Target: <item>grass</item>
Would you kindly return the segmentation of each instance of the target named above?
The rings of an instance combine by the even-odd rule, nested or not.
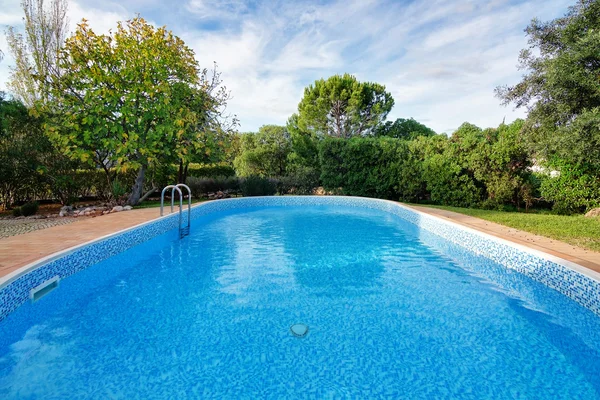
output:
[[[524,231],[558,240],[583,248],[595,251],[600,251],[600,218],[587,218],[582,215],[568,216],[551,214],[547,212],[531,211],[527,213],[523,212],[512,212],[463,208],[446,206],[426,205],[425,207],[437,208],[455,212],[479,218]]]
[[[140,204],[133,207],[135,209],[153,208],[160,207],[160,200],[148,200]],[[192,204],[194,204],[206,201],[206,199],[198,199],[192,198]],[[169,208],[171,203],[169,199],[165,199],[164,204],[164,208]],[[184,208],[187,207],[187,199],[184,199],[183,206],[184,204]],[[178,207],[180,201],[176,200],[175,205],[175,207]]]

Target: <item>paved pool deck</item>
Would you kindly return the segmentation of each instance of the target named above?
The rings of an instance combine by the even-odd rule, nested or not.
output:
[[[46,229],[0,239],[0,277],[5,276],[39,259],[115,232],[158,218],[159,214],[159,208],[146,208],[110,214],[93,218],[86,218],[67,225],[54,226]],[[518,230],[469,216],[448,211],[418,206],[408,206],[422,212],[455,222],[462,225],[568,260],[600,273],[600,253],[583,249],[558,241]]]

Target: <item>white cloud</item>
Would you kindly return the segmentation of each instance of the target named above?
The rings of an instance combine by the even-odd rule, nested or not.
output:
[[[505,115],[508,122],[522,114],[500,106],[493,92],[494,86],[517,82],[521,73],[516,68],[519,50],[527,45],[523,30],[531,18],[549,19],[563,15],[572,0],[497,0],[482,2],[478,0],[442,0],[420,1],[365,0],[301,1],[184,0],[169,4],[156,0],[126,0],[119,2],[94,3],[90,0],[71,2],[71,25],[85,17],[94,29],[104,32],[138,12],[158,25],[166,25],[194,49],[202,66],[209,67],[216,60],[226,85],[234,95],[227,109],[240,117],[242,130],[256,130],[260,125],[271,123],[283,124],[296,109],[304,87],[317,79],[344,72],[355,73],[359,79],[383,83],[397,100],[390,117],[414,117],[440,132],[452,131],[466,120],[485,127],[497,125]],[[0,23],[20,23],[18,0],[0,0],[8,4],[0,18]],[[9,58],[0,64],[0,88],[6,79]]]

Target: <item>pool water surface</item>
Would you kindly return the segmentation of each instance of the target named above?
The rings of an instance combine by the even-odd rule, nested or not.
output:
[[[61,281],[59,287],[35,303],[24,304],[0,323],[0,399],[66,398],[127,398],[166,399],[192,397],[219,398],[455,398],[600,399],[600,318],[567,297],[516,272],[463,249],[396,216],[383,211],[335,205],[242,208],[206,215],[192,221],[191,236],[175,241],[171,233],[159,236]],[[309,333],[299,338],[289,330],[293,324],[307,324]]]

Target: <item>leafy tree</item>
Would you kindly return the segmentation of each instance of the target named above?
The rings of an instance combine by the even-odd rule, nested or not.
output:
[[[90,185],[90,181],[79,181],[75,178],[80,167],[78,163],[71,161],[56,151],[44,133],[40,117],[32,115],[25,105],[18,100],[6,98],[4,94],[0,92],[0,201],[5,209],[13,204],[45,197],[49,194],[53,195],[63,203],[67,203],[74,198],[75,194],[80,191],[83,185]]]
[[[210,120],[217,117],[228,98],[225,88],[215,89],[215,80],[209,78],[209,71],[200,69],[192,51],[182,40],[163,27],[157,29],[139,17],[119,24],[116,31],[108,35],[99,35],[93,32],[83,20],[74,35],[67,40],[58,65],[63,71],[59,79],[53,82],[51,94],[54,100],[48,109],[52,116],[47,126],[48,134],[67,156],[104,169],[110,181],[109,169],[112,165],[118,170],[134,169],[138,171],[128,202],[135,205],[141,197],[146,170],[164,160],[188,160]]]
[[[292,148],[288,158],[288,172],[300,171],[301,170],[306,172],[313,171],[320,175],[319,148],[319,139],[314,133],[302,131],[298,126],[298,114],[293,114],[288,120],[287,125],[287,129],[290,134]]]
[[[39,135],[40,129],[31,118],[27,109],[22,103],[16,100],[6,99],[4,94],[0,91],[0,201],[5,209],[9,207],[16,202],[24,200],[32,195],[38,187],[38,183],[42,178],[41,158],[39,154],[39,142],[43,139],[43,135]]]
[[[520,53],[520,67],[527,72],[517,85],[497,88],[497,94],[505,104],[513,103],[518,107],[526,107],[529,112],[523,131],[539,162],[544,162],[566,174],[576,170],[580,176],[589,175],[586,181],[595,182],[592,186],[597,187],[600,176],[600,86],[597,81],[600,71],[600,2],[592,0],[578,0],[565,16],[548,22],[533,20],[526,30],[529,40],[529,47]],[[581,204],[588,203],[594,198],[600,197],[600,191],[587,192],[581,200]]]
[[[485,205],[489,207],[499,207],[504,204],[511,204],[519,208],[522,202],[527,207],[532,204],[533,189],[530,177],[531,160],[522,136],[520,134],[524,121],[517,120],[507,125],[503,123],[496,129],[488,129],[483,132],[484,137],[471,159],[475,178],[485,184],[488,198]]]
[[[12,93],[28,107],[32,107],[37,101],[49,101],[49,84],[60,72],[58,61],[60,50],[67,36],[68,22],[67,14],[68,4],[67,0],[51,0],[49,4],[41,0],[22,0],[21,5],[24,12],[23,20],[25,31],[24,35],[20,33],[13,27],[8,27],[6,34],[10,51],[15,61],[15,66],[10,68],[10,77],[8,86]]]
[[[360,82],[353,76],[349,74],[331,76],[326,80],[322,79],[307,87],[304,92],[304,96],[298,107],[297,126],[301,131],[311,133],[318,137],[331,136],[346,138],[354,136],[363,136],[371,134],[374,128],[384,121],[394,103],[391,94],[385,91],[385,87],[376,83]]]
[[[291,142],[289,133],[285,127],[273,125],[267,125],[260,127],[258,133],[246,133],[241,136],[241,147],[239,156],[234,161],[234,165],[239,176],[258,176],[267,177],[282,176],[286,174],[287,163],[287,159],[291,149]]]
[[[388,121],[384,124],[377,126],[374,130],[375,136],[384,136],[402,139],[413,139],[419,136],[432,136],[436,134],[433,130],[411,118],[407,119],[398,118],[394,122]]]

